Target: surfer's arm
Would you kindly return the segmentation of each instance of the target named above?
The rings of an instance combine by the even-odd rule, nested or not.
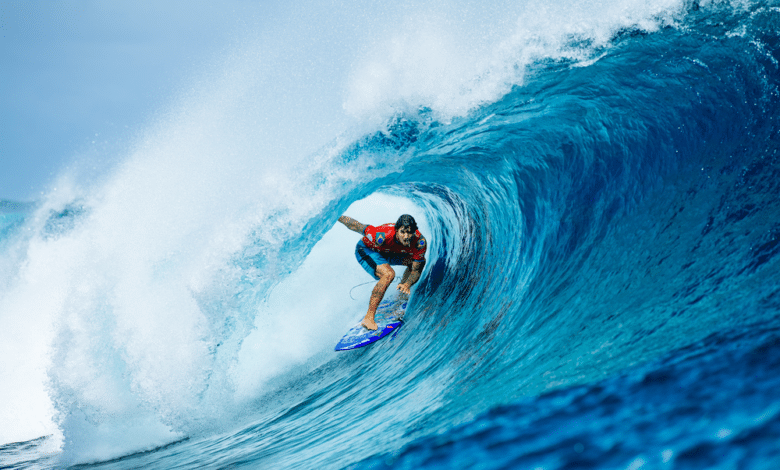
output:
[[[413,261],[412,265],[412,269],[409,277],[407,283],[410,287],[416,283],[420,279],[421,275],[425,262],[425,260],[418,261]]]
[[[421,275],[425,262],[424,258],[423,260],[416,260],[412,262],[411,271],[408,277],[404,282],[400,283],[396,288],[405,294],[410,294],[410,290],[413,285],[418,281]]]
[[[351,230],[364,235],[365,230],[367,226],[347,216],[343,215],[337,220]]]

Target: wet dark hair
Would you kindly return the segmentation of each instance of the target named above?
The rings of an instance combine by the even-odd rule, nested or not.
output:
[[[418,228],[415,219],[411,215],[405,214],[400,216],[395,225],[395,230],[398,231],[402,227],[409,227],[414,235]]]

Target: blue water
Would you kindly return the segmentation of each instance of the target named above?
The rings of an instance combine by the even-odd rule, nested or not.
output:
[[[51,450],[53,436],[0,447],[1,468],[308,468],[769,469],[780,468],[780,192],[780,3],[688,4],[677,20],[653,29],[628,27],[617,30],[606,43],[572,35],[564,47],[580,52],[578,57],[540,57],[528,64],[523,80],[498,99],[477,106],[465,115],[445,120],[429,105],[395,113],[382,131],[370,132],[309,163],[301,187],[310,194],[335,195],[299,215],[292,191],[260,219],[205,280],[182,277],[177,253],[190,248],[162,243],[145,270],[127,260],[126,268],[149,282],[139,287],[102,265],[110,261],[100,217],[122,220],[107,207],[113,193],[23,212],[33,236],[17,221],[0,229],[18,272],[31,269],[17,246],[30,246],[43,256],[76,252],[62,272],[87,278],[59,296],[47,382],[63,443]],[[418,209],[432,247],[425,273],[410,301],[405,326],[393,340],[343,354],[331,351],[335,341],[362,313],[362,304],[340,318],[299,310],[275,314],[280,305],[307,305],[302,298],[331,295],[317,272],[316,256],[324,256],[335,273],[353,261],[350,250],[319,249],[338,217],[357,201],[375,194],[404,199]],[[177,292],[177,278],[186,279],[184,319],[199,312],[190,337],[156,333],[168,323],[139,311],[169,312],[175,302],[156,310],[158,284]],[[253,382],[241,385],[234,371],[270,370]],[[153,361],[139,352],[169,340],[177,349],[161,349]],[[198,235],[200,226],[183,217],[176,230]],[[126,322],[124,295],[142,305]],[[302,346],[288,345],[300,338],[313,345],[303,357],[291,359]],[[91,440],[111,431],[120,436],[101,448]],[[194,356],[169,360],[182,349]],[[289,320],[314,325],[287,328]],[[137,439],[146,430],[160,438]],[[5,290],[17,282],[5,276]]]

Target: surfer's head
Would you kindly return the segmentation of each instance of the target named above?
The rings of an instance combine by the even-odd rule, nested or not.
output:
[[[415,220],[411,215],[405,214],[400,216],[395,225],[395,231],[398,242],[405,246],[410,246],[412,238],[417,230],[417,225]]]

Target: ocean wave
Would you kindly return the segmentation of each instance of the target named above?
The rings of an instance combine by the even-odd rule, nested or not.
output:
[[[523,437],[527,428],[500,424],[529,414],[538,405],[561,423],[587,419],[593,408],[561,406],[557,398],[604,397],[603,384],[627,383],[643,396],[642,382],[625,379],[626,374],[662,371],[691,345],[705,357],[718,357],[705,339],[759,324],[768,332],[777,326],[778,208],[780,11],[774,3],[658,3],[641,7],[629,1],[620,9],[584,11],[582,25],[569,15],[559,28],[547,29],[561,13],[532,7],[521,16],[520,26],[465,78],[448,75],[439,88],[426,75],[428,53],[448,58],[435,43],[415,56],[401,40],[398,60],[370,59],[354,73],[347,107],[369,122],[307,157],[257,161],[255,154],[205,123],[202,113],[161,124],[106,181],[86,193],[75,186],[36,204],[16,227],[25,237],[7,234],[4,259],[14,272],[2,283],[3,326],[16,328],[19,364],[48,364],[44,374],[23,377],[22,390],[34,390],[61,438],[64,464],[124,457],[103,467],[141,466],[151,468],[242,465],[294,468],[340,467],[352,464],[435,466],[442,461],[424,457],[444,439],[478,448],[486,462],[503,462],[493,439],[473,438],[475,426]],[[331,347],[366,308],[347,294],[368,279],[352,259],[355,237],[333,225],[345,211],[366,223],[381,224],[403,212],[414,213],[430,243],[428,263],[408,307],[406,325],[396,338],[357,352],[334,354]],[[535,437],[553,444],[519,451],[515,458],[552,468],[566,467],[558,453],[577,444],[551,428]],[[606,399],[595,410],[633,414],[635,408]],[[674,433],[690,423],[660,410],[657,414]],[[645,465],[621,452],[614,468]],[[223,164],[212,157],[224,147],[230,149]],[[689,387],[690,375],[681,374],[673,383]],[[407,64],[423,72],[404,76]],[[377,60],[384,73],[369,74]],[[384,463],[403,448],[401,460]],[[613,426],[616,418],[602,417],[604,426]]]

